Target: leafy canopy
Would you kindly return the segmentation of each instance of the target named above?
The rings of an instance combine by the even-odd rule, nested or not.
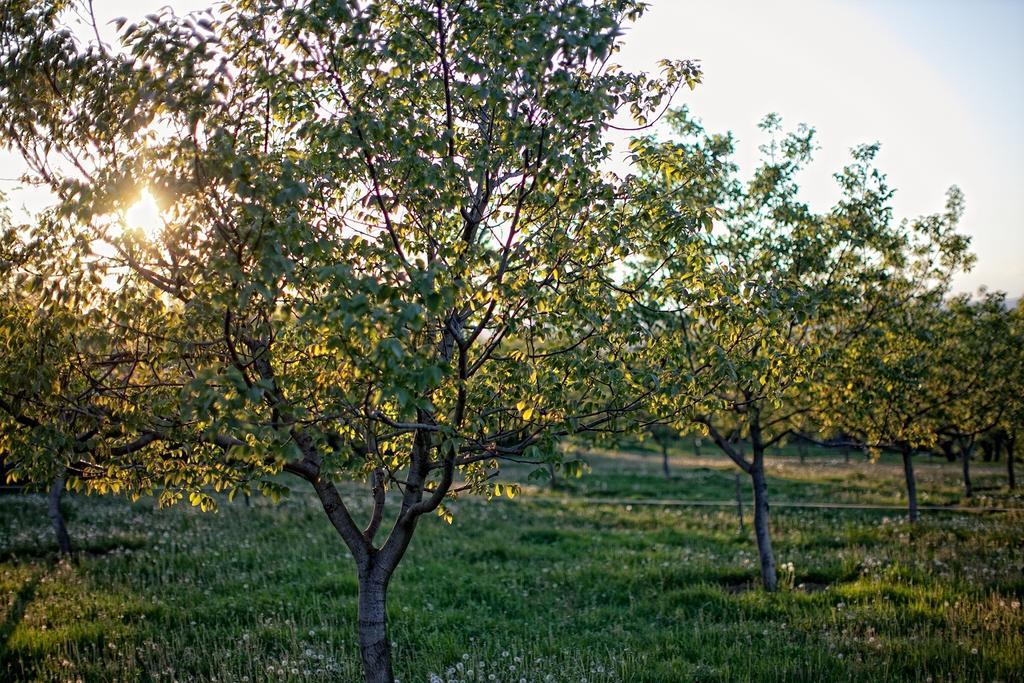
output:
[[[7,262],[4,301],[10,345],[31,343],[24,331],[41,319],[56,329],[52,356],[70,360],[67,383],[48,379],[64,371],[50,357],[5,356],[3,432],[18,441],[17,477],[35,477],[57,466],[73,465],[83,486],[143,492],[161,488],[167,502],[188,494],[196,504],[211,505],[202,488],[280,492],[268,476],[287,469],[326,490],[334,478],[351,477],[402,491],[405,520],[439,507],[459,472],[467,488],[486,492],[498,459],[557,459],[556,439],[573,433],[621,429],[667,383],[681,396],[700,393],[697,374],[679,378],[632,305],[634,289],[621,286],[631,261],[685,249],[705,213],[701,206],[673,207],[643,178],[602,173],[612,151],[602,134],[617,115],[644,124],[657,117],[677,89],[701,79],[693,62],[665,62],[659,78],[612,67],[621,25],[638,17],[644,4],[628,0],[293,2],[245,0],[185,18],[164,10],[135,25],[122,21],[117,45],[100,46],[65,28],[67,2],[21,2],[0,39],[0,121],[7,144],[18,149],[57,200],[36,225],[18,231],[18,258]],[[125,225],[124,212],[147,190],[161,205],[163,227],[150,235]],[[47,387],[23,385],[34,363],[45,369]],[[45,429],[62,435],[64,448],[49,448],[35,437]],[[671,283],[662,278],[643,283],[653,301]]]

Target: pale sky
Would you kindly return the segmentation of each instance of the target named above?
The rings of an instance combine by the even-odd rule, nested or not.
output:
[[[756,124],[767,112],[778,112],[788,127],[807,122],[819,132],[817,161],[801,182],[813,207],[826,209],[837,196],[831,174],[847,161],[849,148],[859,143],[879,141],[883,146],[877,162],[897,192],[893,202],[898,217],[910,217],[942,210],[946,188],[955,183],[966,192],[966,212],[960,228],[970,236],[978,261],[973,271],[956,281],[959,290],[970,291],[982,285],[1007,291],[1013,298],[1024,294],[1024,18],[1023,0],[655,0],[649,12],[628,32],[622,60],[627,67],[652,69],[661,57],[701,59],[704,70],[704,85],[680,97],[711,131],[733,130],[738,139],[738,162],[748,171],[757,162],[760,139]]]
[[[984,284],[1016,297],[1024,292],[1024,0],[651,0],[651,10],[628,30],[620,60],[628,68],[654,70],[660,57],[701,59],[705,84],[679,96],[712,132],[734,131],[738,139],[738,162],[747,171],[756,163],[760,138],[755,124],[768,112],[778,112],[788,127],[807,122],[819,131],[817,161],[802,181],[813,207],[824,209],[837,197],[831,175],[847,161],[849,148],[864,141],[882,143],[878,163],[898,191],[894,202],[897,216],[910,217],[941,210],[948,185],[958,184],[966,194],[967,208],[961,229],[971,236],[978,262],[973,272],[959,279],[957,288],[967,291]],[[93,0],[101,24],[119,16],[137,18],[168,4],[180,13],[210,6],[212,0]],[[20,173],[20,165],[12,155],[0,152],[0,177],[7,179]],[[15,205],[40,206],[41,197],[25,192],[11,194]],[[10,192],[12,185],[4,180],[0,187]]]

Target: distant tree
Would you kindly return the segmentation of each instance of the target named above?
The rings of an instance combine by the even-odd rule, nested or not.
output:
[[[671,476],[669,454],[669,448],[679,440],[679,432],[675,429],[665,424],[657,423],[650,428],[651,438],[658,446],[661,452],[662,462],[662,474],[668,480]]]
[[[776,565],[769,528],[768,487],[765,470],[766,449],[789,436],[816,407],[808,388],[824,367],[863,328],[871,311],[852,317],[848,312],[882,279],[903,243],[901,230],[891,222],[890,191],[883,176],[871,166],[878,146],[855,148],[851,164],[836,176],[843,197],[829,212],[815,213],[799,198],[798,175],[812,158],[815,132],[805,126],[783,136],[779,119],[769,115],[761,125],[771,140],[762,147],[763,161],[748,182],[741,182],[732,160],[732,136],[710,135],[682,109],[669,118],[676,140],[666,142],[650,137],[635,141],[633,147],[652,182],[660,181],[681,206],[714,206],[720,211],[717,226],[709,215],[703,243],[687,247],[686,255],[663,265],[678,286],[670,300],[680,304],[675,316],[665,316],[666,345],[673,345],[671,357],[681,359],[676,370],[693,374],[708,366],[716,371],[716,392],[691,413],[714,442],[752,481],[754,493],[754,524],[764,588],[777,589]],[[689,181],[686,169],[700,163],[719,170],[716,184],[697,185]],[[707,269],[715,278],[704,283],[686,274]],[[749,458],[730,432],[750,443]],[[712,302],[701,307],[695,299]]]
[[[1011,490],[1016,489],[1015,464],[1022,426],[1024,422],[1024,353],[1016,352],[1008,356],[1009,361],[1004,370],[1007,379],[1005,395],[1006,407],[1003,417],[1002,425],[1004,438],[1002,442],[1005,448],[1008,486]],[[1011,336],[1010,342],[1011,348],[1020,349],[1024,348],[1024,302],[1018,302],[1017,306],[1008,313]]]
[[[281,471],[310,484],[353,559],[358,576],[359,641],[366,681],[393,681],[385,605],[388,585],[424,514],[453,518],[445,502],[462,491],[512,496],[514,486],[491,482],[504,458],[543,464],[563,435],[624,430],[658,392],[700,396],[699,373],[679,373],[632,304],[636,296],[659,301],[675,277],[703,277],[674,266],[673,278],[651,277],[629,267],[642,257],[668,262],[684,251],[706,214],[701,204],[679,206],[639,175],[621,179],[602,171],[612,150],[602,136],[614,120],[649,125],[681,85],[695,86],[700,74],[691,62],[664,62],[661,78],[610,68],[624,22],[637,19],[645,5],[637,0],[439,1],[237,2],[214,13],[179,18],[166,9],[137,24],[121,23],[118,45],[102,46],[64,28],[66,1],[10,0],[0,35],[0,130],[57,200],[43,221],[21,238],[40,245],[15,276],[22,285],[8,293],[16,310],[41,306],[40,316],[69,331],[66,359],[4,353],[4,395],[13,395],[35,368],[51,378],[73,357],[75,381],[3,406],[3,432],[18,440],[15,477],[52,476],[74,451],[86,465],[72,483],[87,490],[159,494],[161,502],[214,506],[210,491],[282,494]],[[161,207],[162,226],[151,234],[125,225],[124,212],[148,189]],[[36,437],[50,433],[64,404],[88,436],[58,450]],[[365,481],[373,512],[359,525],[337,481]],[[87,388],[103,411],[81,413],[76,382]],[[400,509],[386,508],[386,496],[397,491]]]
[[[969,393],[975,382],[973,378],[967,384],[947,381],[952,363],[963,348],[959,329],[945,304],[953,275],[972,264],[967,238],[956,231],[963,208],[962,194],[954,188],[949,193],[945,212],[919,219],[910,224],[909,238],[898,258],[892,261],[889,276],[860,301],[851,303],[850,315],[858,319],[869,313],[873,322],[845,345],[814,389],[822,408],[819,414],[825,426],[855,436],[857,441],[877,453],[882,449],[892,449],[901,454],[908,500],[908,514],[912,523],[918,516],[914,453],[941,445],[938,430],[948,404]],[[977,359],[965,359],[971,368],[978,369]]]
[[[73,373],[68,366],[67,328],[62,327],[62,321],[39,315],[33,310],[13,304],[5,286],[0,303],[0,345],[4,361],[0,370],[0,443],[0,457],[5,473],[18,473],[22,479],[41,485],[48,484],[47,511],[59,552],[66,555],[73,549],[61,507],[65,489],[65,471],[72,463],[79,440],[71,431],[77,421],[73,410],[61,410],[55,402],[44,421],[25,412],[22,407],[27,402],[39,404],[67,390],[87,391],[83,385],[72,386]],[[50,448],[54,456],[46,465],[38,463],[29,476],[20,456],[26,449],[25,438],[31,438],[31,448]]]
[[[948,321],[946,328],[932,349],[931,354],[936,366],[941,371],[935,379],[938,385],[934,393],[942,399],[937,417],[939,434],[952,438],[959,444],[965,497],[973,497],[973,486],[970,474],[971,460],[978,440],[988,435],[997,435],[1008,406],[1013,400],[1013,362],[1021,354],[1019,340],[1014,339],[1004,294],[1000,292],[984,292],[977,301],[963,294],[944,303],[942,314]]]
[[[75,353],[74,339],[79,328],[67,307],[43,304],[39,299],[25,294],[25,267],[33,250],[42,246],[41,242],[25,246],[19,234],[27,228],[13,223],[4,197],[0,194],[0,351],[3,361],[0,365],[0,460],[5,478],[12,472],[41,488],[47,487],[47,511],[59,552],[66,555],[73,549],[62,509],[67,468],[76,467],[78,454],[94,433],[83,425],[81,413],[91,411],[100,417],[100,407],[92,402],[97,397],[80,371],[87,362]],[[23,454],[35,449],[51,451],[52,457],[44,461],[29,461]],[[57,400],[64,395],[71,400]]]

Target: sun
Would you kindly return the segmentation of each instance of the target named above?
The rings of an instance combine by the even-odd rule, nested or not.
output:
[[[137,202],[130,207],[125,213],[125,223],[128,228],[140,231],[147,236],[153,237],[159,234],[164,224],[160,208],[148,187],[142,191]]]

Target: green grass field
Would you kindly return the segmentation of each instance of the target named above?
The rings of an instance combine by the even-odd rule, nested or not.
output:
[[[424,521],[388,596],[397,672],[400,681],[1005,681],[1024,680],[1024,498],[1008,493],[1000,465],[975,464],[976,505],[1022,507],[1021,512],[975,514],[930,511],[914,529],[895,511],[775,508],[772,525],[785,591],[770,596],[757,589],[756,551],[749,523],[741,535],[734,508],[669,507],[594,502],[603,498],[731,500],[735,488],[732,465],[706,448],[702,458],[675,453],[671,480],[660,476],[660,457],[652,453],[592,454],[593,473],[550,490],[528,486],[517,499],[490,502],[464,498],[454,503],[455,523],[451,528],[435,517]],[[301,488],[285,503],[226,501],[215,515],[184,507],[156,511],[152,502],[69,497],[66,504],[71,532],[80,550],[70,561],[57,562],[42,496],[0,495],[0,679],[60,681],[353,681],[360,679],[355,632],[356,581],[350,559],[315,501]],[[841,454],[815,454],[802,466],[794,455],[772,455],[770,487],[775,501],[901,503],[902,482],[896,461],[844,463]],[[922,505],[960,503],[958,464],[918,458]]]

